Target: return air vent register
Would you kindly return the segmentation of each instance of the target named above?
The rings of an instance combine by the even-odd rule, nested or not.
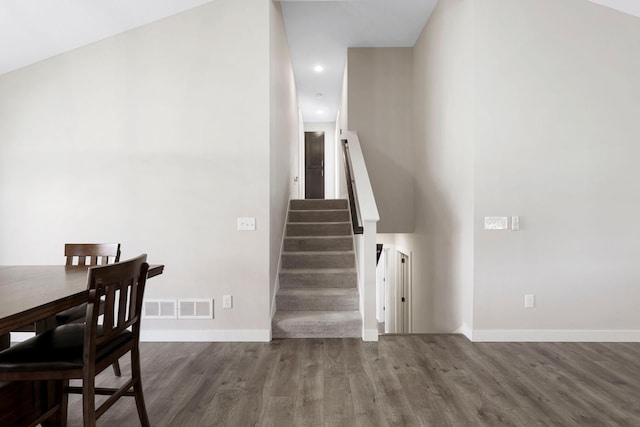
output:
[[[183,319],[213,319],[213,299],[178,299],[178,318]]]
[[[213,299],[149,299],[144,301],[143,310],[143,318],[154,319],[213,319]]]

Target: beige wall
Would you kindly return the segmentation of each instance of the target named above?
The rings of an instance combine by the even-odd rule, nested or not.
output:
[[[340,102],[336,122],[337,133],[336,134],[336,138],[341,138],[344,132],[348,131],[348,61],[346,61],[343,77],[342,84]],[[346,184],[346,180],[344,167],[338,167],[336,177],[337,181],[336,186],[336,192],[337,198],[348,199],[348,190]],[[342,144],[340,139],[339,144],[339,149],[337,158],[339,163],[344,162]]]
[[[472,6],[470,2],[442,1],[436,8],[413,49],[413,71],[414,81],[413,104],[413,131],[414,143],[412,156],[414,174],[415,232],[394,235],[392,243],[412,252],[412,299],[411,304],[413,332],[449,332],[471,327],[473,264],[473,204],[472,77]]]
[[[413,88],[412,81],[412,48],[349,48],[347,59],[348,102],[346,123],[347,129],[358,133],[381,219],[378,225],[378,232],[388,233],[409,232],[413,231],[413,193],[414,189],[412,153],[412,113],[411,96]]]
[[[290,105],[293,89],[280,19],[270,0],[220,0],[4,75],[0,77],[0,219],[0,264],[61,264],[64,242],[121,241],[124,259],[147,251],[150,262],[166,264],[165,274],[149,283],[148,298],[202,297],[215,299],[213,320],[144,321],[145,329],[196,330],[196,337],[219,338],[217,331],[231,331],[229,339],[265,339],[270,335],[270,305],[283,218],[288,189]],[[237,217],[256,216],[257,232],[237,232]],[[234,296],[234,308],[223,311],[221,301],[224,293]]]
[[[640,28],[638,19],[580,0],[475,1],[441,0],[414,49],[415,107],[415,233],[393,236],[393,243],[411,248],[414,254],[414,300],[425,313],[414,315],[414,324],[427,331],[460,330],[479,340],[640,340],[640,314],[635,306],[640,297],[640,271],[634,255],[640,252],[640,205],[635,163],[640,156],[640,105],[639,60]],[[484,231],[482,217],[520,215],[521,231]],[[524,309],[524,294],[536,295],[536,309]]]
[[[293,179],[297,165],[292,163],[292,157],[297,159],[298,145],[298,119],[299,115],[295,82],[286,33],[280,3],[269,1],[270,7],[270,61],[271,79],[270,102],[270,181],[271,185],[270,198],[270,297],[272,312],[275,307],[275,294],[277,290],[277,275],[284,230],[288,202],[291,195]]]
[[[615,331],[634,331],[640,340],[640,311],[636,308],[640,297],[640,269],[636,258],[640,250],[640,175],[637,164],[640,154],[640,80],[640,56],[640,20],[591,3],[578,0],[533,0],[516,2],[484,0],[477,3],[475,14],[476,53],[475,94],[476,99],[475,202],[475,252],[476,256],[474,329],[491,331],[507,329],[612,331],[608,337],[615,337]],[[522,232],[483,232],[480,219],[486,215],[521,215]],[[531,311],[523,308],[524,293],[536,294],[537,307]]]

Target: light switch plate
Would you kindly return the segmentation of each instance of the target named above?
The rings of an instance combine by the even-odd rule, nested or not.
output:
[[[516,231],[520,230],[520,223],[519,216],[511,216],[511,230]]]
[[[237,219],[237,227],[238,231],[255,231],[256,229],[256,218],[254,217],[242,217]]]
[[[525,294],[525,308],[535,308],[535,295],[533,294]]]
[[[508,230],[508,217],[484,217],[484,230]]]
[[[231,309],[233,305],[232,296],[233,295],[223,295],[223,309]]]

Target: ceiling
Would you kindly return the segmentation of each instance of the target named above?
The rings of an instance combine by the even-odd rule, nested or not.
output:
[[[348,47],[410,47],[414,45],[438,0],[355,0],[331,1],[281,0],[299,97],[299,105],[305,122],[326,122],[335,121],[338,108],[347,50]],[[320,73],[314,71],[315,65],[322,65],[325,69]]]
[[[337,113],[347,47],[388,47],[413,46],[438,0],[281,0],[299,96],[299,102],[305,121],[334,121]],[[206,3],[213,0],[111,0],[107,1],[69,0],[0,0],[0,75],[131,29]],[[640,16],[640,0],[635,0],[589,0],[633,15]],[[318,64],[326,68],[319,74],[312,69]]]

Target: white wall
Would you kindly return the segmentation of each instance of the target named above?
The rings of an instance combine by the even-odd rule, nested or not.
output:
[[[415,148],[413,156],[415,175],[415,233],[400,235],[397,243],[413,251],[413,323],[415,332],[452,331],[471,326],[473,254],[473,194],[472,87],[472,3],[454,0],[439,2],[414,48],[414,124]]]
[[[340,137],[348,130],[348,61],[346,61],[343,77],[339,109],[336,120],[336,129],[337,127],[336,137],[339,141],[339,148],[337,158],[338,159],[337,163],[344,164],[342,144]],[[337,198],[346,199],[348,198],[348,190],[346,184],[346,179],[344,167],[338,167],[336,175],[336,192]]]
[[[295,81],[281,7],[280,3],[269,1],[270,7],[270,77],[271,81],[270,98],[270,197],[270,270],[269,281],[270,285],[271,317],[275,311],[275,295],[277,291],[277,276],[288,204],[292,190],[293,178],[298,165],[292,164],[292,159],[298,159],[298,140],[299,114]]]
[[[334,122],[327,123],[321,122],[308,122],[304,124],[305,132],[324,132],[325,147],[324,148],[324,157],[325,161],[324,166],[324,171],[325,199],[331,199],[336,198],[335,189],[336,165],[342,166],[340,163],[336,163],[336,143],[335,139],[336,133],[336,123]]]
[[[476,65],[475,82],[476,111],[475,188],[475,286],[474,337],[492,339],[510,335],[502,330],[526,330],[532,340],[560,330],[559,337],[602,339],[640,338],[640,269],[637,256],[640,251],[640,171],[637,166],[640,155],[640,55],[640,19],[579,0],[530,0],[517,2],[485,0],[476,3],[475,14]],[[483,215],[521,215],[521,232],[485,232],[480,228]],[[523,309],[525,293],[536,294],[536,309]]]
[[[414,190],[412,152],[412,112],[411,97],[413,90],[412,48],[349,48],[347,56],[348,68],[348,104],[347,129],[358,133],[381,218],[377,229],[384,233],[413,232],[414,220],[413,194]]]
[[[478,340],[640,340],[640,316],[636,303],[640,298],[640,270],[634,257],[640,250],[640,209],[636,161],[640,156],[639,95],[640,58],[636,55],[640,40],[640,20],[579,0],[475,1],[441,0],[414,48],[416,221],[415,233],[394,235],[393,242],[408,247],[420,257],[414,264],[414,299],[424,302],[424,313],[413,316],[425,331],[459,330]],[[483,217],[520,215],[521,231],[483,231]],[[536,295],[536,309],[524,309],[524,294]]]
[[[291,82],[279,19],[269,0],[219,0],[5,75],[0,76],[0,249],[0,264],[61,264],[64,242],[122,242],[123,259],[147,252],[151,263],[165,263],[165,274],[150,281],[147,297],[214,297],[214,321],[144,321],[145,330],[177,329],[202,331],[195,336],[216,339],[222,330],[229,339],[268,339],[270,334],[270,305],[281,226],[283,208],[288,191],[287,173],[290,115]],[[236,232],[237,217],[256,216],[257,232]],[[234,295],[234,309],[221,310],[222,294]],[[276,35],[270,40],[270,28],[276,28]],[[272,109],[287,106],[281,114]]]

